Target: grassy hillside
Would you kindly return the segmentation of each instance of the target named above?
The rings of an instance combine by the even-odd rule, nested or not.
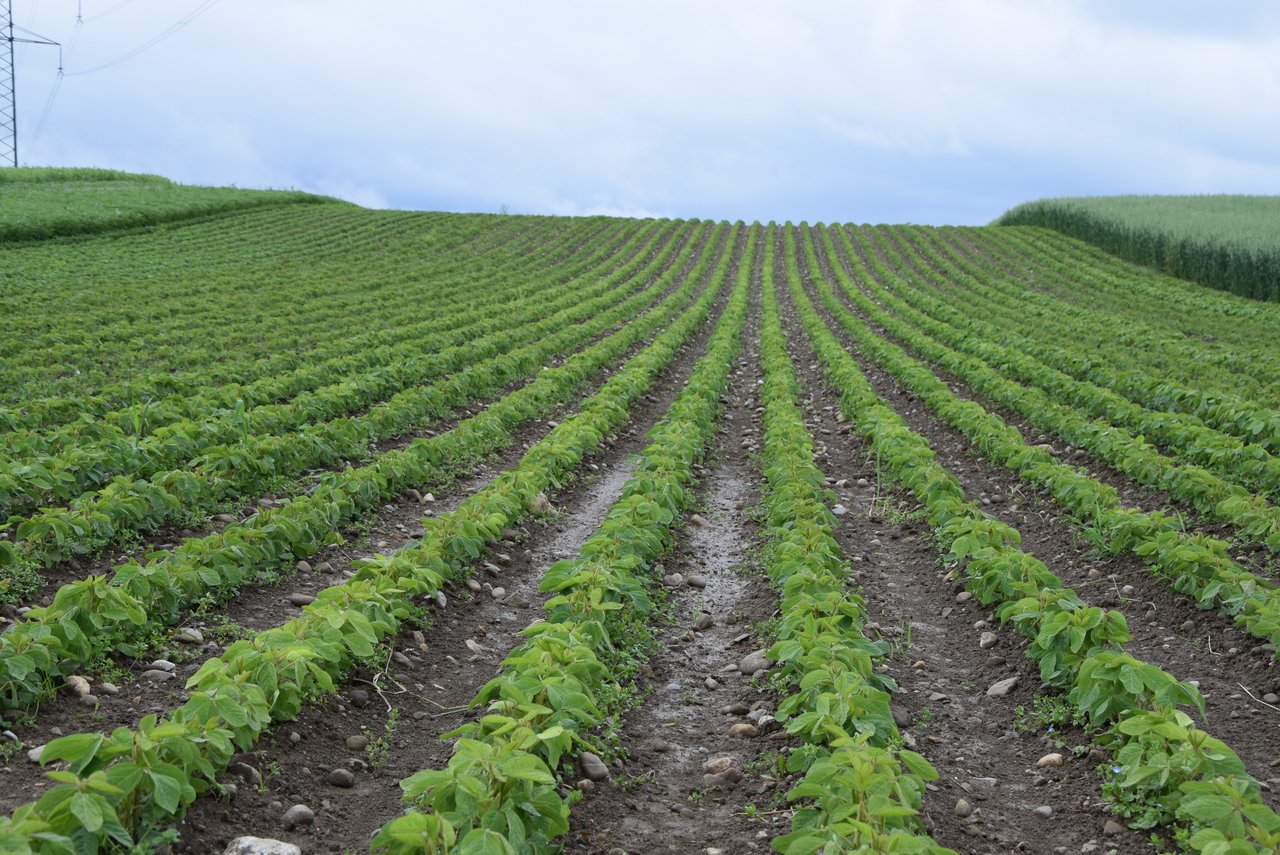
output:
[[[996,225],[1032,225],[1048,227],[1096,245],[1119,256],[1207,286],[1258,299],[1280,300],[1280,196],[1124,196],[1045,199],[1021,205],[1002,215]]]
[[[182,186],[162,177],[96,169],[22,168],[0,170],[0,244],[13,242],[155,224],[239,209],[298,202],[333,201],[301,192]]]

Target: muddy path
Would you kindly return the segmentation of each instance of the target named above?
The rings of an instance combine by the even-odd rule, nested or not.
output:
[[[744,347],[727,395],[717,447],[698,486],[699,508],[663,568],[663,581],[674,621],[662,631],[642,689],[647,697],[624,720],[617,737],[626,753],[606,782],[586,783],[584,798],[573,810],[566,852],[599,855],[620,851],[642,853],[764,852],[785,821],[777,809],[787,788],[778,769],[779,750],[792,741],[771,721],[778,699],[737,668],[739,660],[767,643],[756,629],[776,612],[777,598],[754,559],[758,531],[752,514],[763,481],[751,458],[761,445],[756,382],[761,375],[758,365],[758,317],[754,311],[748,322]],[[731,736],[731,727],[750,723],[757,731],[751,736]]]

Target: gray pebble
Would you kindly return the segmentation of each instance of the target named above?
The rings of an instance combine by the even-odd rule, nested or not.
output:
[[[282,816],[282,822],[287,830],[292,830],[297,827],[309,825],[314,821],[315,817],[314,811],[305,805],[301,804],[296,804],[288,809]]]

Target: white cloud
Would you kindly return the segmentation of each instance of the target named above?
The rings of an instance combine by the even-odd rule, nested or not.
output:
[[[352,7],[334,0],[226,1],[135,60],[96,74],[66,79],[35,158],[56,163],[93,163],[168,173],[179,180],[308,187],[381,205],[528,212],[665,212],[682,216],[892,220],[944,216],[981,223],[1021,199],[1054,194],[1111,192],[1138,186],[1171,192],[1222,189],[1280,192],[1272,142],[1280,136],[1280,18],[1263,3],[1224,6],[1211,29],[1174,17],[1181,6],[1155,3],[1129,15],[1111,3],[996,0],[765,3],[760,0],[618,4],[579,2],[440,4],[389,0]],[[84,24],[69,70],[107,61],[181,15],[161,0],[138,0],[109,17]],[[35,105],[53,80],[50,59],[30,50],[22,60],[20,104]],[[73,23],[65,5],[43,4],[32,28],[69,42]],[[14,13],[22,22],[36,2],[17,0]],[[1250,16],[1246,26],[1220,25],[1232,13]]]

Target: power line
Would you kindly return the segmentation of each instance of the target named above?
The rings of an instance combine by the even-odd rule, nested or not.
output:
[[[0,89],[0,159],[17,167],[19,162],[18,151],[18,137],[15,44],[35,44],[62,47],[58,43],[13,24],[12,0],[0,0],[0,44]],[[20,30],[29,37],[17,37],[15,30]]]
[[[46,99],[28,146],[29,152],[36,150],[64,79],[64,62],[69,62],[74,54],[80,36],[83,28],[84,20],[82,14],[77,14],[76,22],[72,37],[65,51],[65,55],[60,55],[58,75]],[[28,164],[31,156],[28,155]]]
[[[205,0],[194,9],[181,19],[154,37],[128,52],[110,61],[88,69],[72,72],[66,72],[66,76],[80,76],[98,72],[122,63],[142,53],[167,39],[179,30],[202,15],[219,2],[219,0]]]
[[[91,22],[106,17],[123,8],[131,4],[135,0],[122,0],[122,1],[100,12],[89,17],[87,20]]]

